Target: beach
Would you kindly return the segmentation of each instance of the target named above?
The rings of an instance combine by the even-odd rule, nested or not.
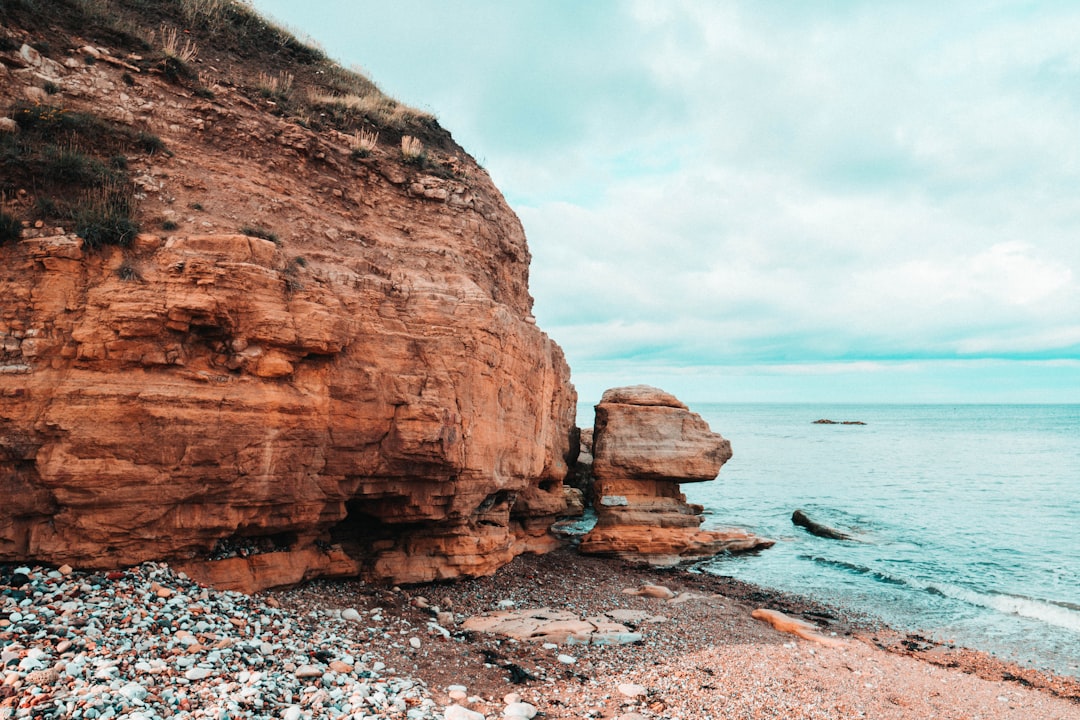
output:
[[[679,570],[663,570],[579,555],[566,546],[546,556],[521,556],[488,578],[390,588],[356,581],[319,581],[253,596],[204,588],[161,564],[148,563],[124,572],[86,573],[68,568],[3,568],[0,619],[3,666],[0,718],[28,717],[151,720],[159,718],[403,718],[411,720],[517,717],[657,719],[726,718],[982,718],[1066,719],[1080,717],[1080,682],[1016,667],[983,654],[931,643],[831,609],[732,580]],[[576,618],[594,618],[605,613],[628,619],[630,644],[544,644],[463,629],[472,617],[539,607],[565,611]],[[782,633],[750,616],[755,608],[775,609],[815,624],[825,644]],[[669,589],[670,598],[627,594],[647,586]]]
[[[833,610],[739,582],[680,570],[659,570],[606,559],[583,557],[565,548],[547,556],[522,556],[490,578],[410,587],[394,593],[353,583],[319,582],[272,596],[301,613],[350,604],[368,618],[376,607],[389,636],[385,662],[424,681],[437,704],[450,704],[447,688],[461,684],[476,701],[469,706],[486,717],[500,717],[505,694],[517,693],[547,718],[679,718],[983,718],[1080,718],[1080,682],[1013,666],[985,654],[937,644],[860,619],[842,617]],[[433,612],[415,605],[432,605],[461,618],[498,610],[511,601],[514,608],[550,607],[589,617],[618,608],[643,611],[667,621],[642,623],[633,628],[644,636],[641,642],[628,645],[562,645],[556,648],[479,633],[455,633],[449,641],[424,630]],[[843,645],[833,648],[782,633],[749,615],[757,607],[774,608],[818,622],[829,638],[833,632]],[[662,585],[677,593],[672,600],[633,596],[623,592],[646,584]],[[536,679],[514,684],[509,664],[525,670]],[[630,684],[646,688],[644,694],[631,699],[619,691]],[[559,661],[559,654],[574,657],[572,666]],[[418,649],[407,641],[416,635],[422,640]]]

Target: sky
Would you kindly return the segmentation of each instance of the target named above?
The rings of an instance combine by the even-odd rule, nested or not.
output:
[[[1080,42],[1080,2],[976,2],[596,0],[254,0],[254,6],[345,65],[362,70],[393,98],[432,113],[489,172],[524,224],[533,258],[530,279],[538,324],[564,348],[582,401],[595,402],[606,387],[642,383],[657,385],[690,402],[1080,402]]]

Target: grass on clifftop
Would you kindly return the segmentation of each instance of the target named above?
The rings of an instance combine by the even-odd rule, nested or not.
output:
[[[0,25],[31,30],[37,37],[30,43],[45,55],[62,60],[61,53],[72,47],[74,35],[82,42],[110,47],[114,55],[138,54],[139,59],[126,58],[145,72],[156,70],[170,81],[188,87],[202,97],[214,96],[207,86],[214,82],[236,87],[253,99],[273,101],[270,111],[316,130],[325,125],[349,133],[364,128],[394,132],[386,141],[396,143],[401,134],[421,135],[430,143],[445,135],[432,115],[409,107],[386,95],[364,74],[343,68],[312,43],[303,41],[287,30],[260,15],[244,0],[1,0]]]
[[[128,168],[127,152],[167,152],[161,140],[152,134],[116,124],[90,113],[70,111],[57,106],[23,103],[16,103],[7,109],[8,115],[18,124],[19,132],[0,134],[0,193],[12,198],[21,190],[29,190],[34,200],[34,214],[37,219],[73,226],[90,248],[110,244],[127,245],[139,229],[133,218],[135,210],[134,187]]]
[[[405,137],[419,137],[425,148],[457,148],[433,116],[408,107],[383,94],[371,80],[330,60],[322,50],[259,15],[246,0],[0,0],[0,51],[17,51],[24,42],[56,63],[127,64],[118,81],[128,86],[165,81],[203,100],[228,103],[229,96],[241,95],[260,111],[316,131],[337,130],[352,137],[353,159],[368,157],[378,144],[393,148]],[[78,232],[90,246],[128,243],[137,231],[137,194],[128,162],[136,156],[171,152],[142,119],[130,126],[104,119],[74,96],[66,96],[62,84],[51,83],[40,102],[0,101],[0,115],[14,119],[18,132],[0,132],[0,200],[9,199],[4,208],[16,222],[37,220]],[[102,73],[118,77],[115,69],[102,68]]]

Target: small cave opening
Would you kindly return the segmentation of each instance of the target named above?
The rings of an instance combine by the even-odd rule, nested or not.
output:
[[[517,493],[504,490],[500,490],[487,496],[478,507],[474,514],[477,524],[481,526],[500,527],[507,527],[510,513],[518,498]]]
[[[290,550],[298,542],[298,535],[294,532],[282,532],[273,534],[261,535],[249,535],[235,534],[217,541],[209,556],[208,560],[217,560],[286,551]]]
[[[512,503],[516,500],[516,494],[505,490],[500,490],[487,496],[478,507],[476,511],[477,514],[482,514],[490,512],[494,508]]]
[[[420,522],[388,522],[370,512],[370,502],[363,499],[346,501],[346,517],[329,529],[330,542],[340,546],[346,554],[356,559],[370,557],[380,550],[384,550],[398,543],[401,539],[422,533],[428,524]]]

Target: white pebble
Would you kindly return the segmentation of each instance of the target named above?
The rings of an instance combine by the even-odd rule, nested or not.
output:
[[[558,661],[563,664],[571,665],[576,663],[576,659],[572,656],[564,654],[559,654],[557,657]]]
[[[507,705],[503,712],[503,717],[509,720],[513,719],[530,720],[537,714],[537,708],[529,703],[519,702]]]
[[[341,611],[341,618],[348,621],[356,622],[360,622],[361,617],[358,611],[354,608],[349,608]]]
[[[284,712],[282,716],[283,720],[298,720],[301,716],[301,709],[295,705],[290,705]]]
[[[415,649],[419,649],[421,646],[421,640],[417,637],[410,637],[409,642],[410,646]]]
[[[618,684],[618,692],[622,695],[628,698],[635,698],[647,695],[647,688],[639,684],[628,683]]]
[[[187,670],[184,674],[185,678],[192,681],[202,680],[208,677],[212,674],[212,671],[206,668],[194,667]]]
[[[459,705],[454,704],[447,707],[444,711],[444,720],[485,720],[485,716],[481,713],[470,710]]]

